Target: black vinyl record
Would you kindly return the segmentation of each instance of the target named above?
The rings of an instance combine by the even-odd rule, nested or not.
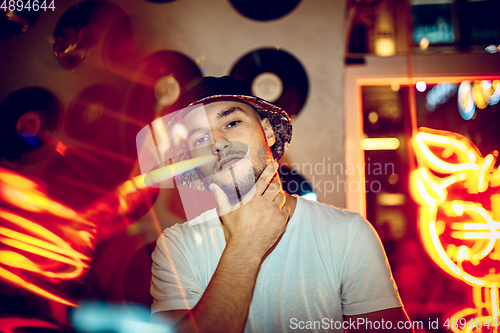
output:
[[[124,11],[117,5],[109,2],[99,1],[85,1],[77,4],[66,11],[59,21],[55,30],[53,38],[53,49],[55,55],[62,67],[69,70],[73,70],[81,64],[97,46],[105,39],[104,54],[108,57],[110,61],[121,59],[120,52],[128,53],[126,40],[132,35],[130,21]]]
[[[36,21],[41,14],[42,10],[35,11],[24,8],[25,4],[28,5],[25,1],[3,1],[2,5],[7,9],[0,11],[0,39],[6,39],[13,38],[27,31]]]
[[[127,301],[148,306],[152,305],[153,299],[150,293],[151,279],[151,271],[152,261],[151,256],[156,247],[156,242],[152,242],[140,248],[130,260],[127,264],[123,279],[124,295]]]
[[[356,6],[364,7],[368,7],[376,5],[380,2],[382,1],[380,0],[350,0],[351,3]]]
[[[73,140],[70,151],[79,167],[84,167],[81,171],[87,174],[90,178],[85,180],[86,184],[93,186],[97,190],[108,191],[119,183],[126,180],[136,160],[123,155],[124,145],[135,140],[135,137],[127,137],[126,131],[128,118],[122,112],[119,92],[111,86],[102,84],[96,84],[85,89],[77,96],[69,107],[64,126],[64,133]],[[71,178],[68,173],[64,172],[67,179]],[[132,143],[134,149],[136,144]]]
[[[117,150],[120,138],[118,137],[119,127],[122,122],[119,113],[119,94],[113,87],[102,84],[98,84],[89,87],[84,90],[78,95],[69,108],[65,124],[65,132],[67,136],[77,141],[90,145],[96,145],[100,148],[109,149],[115,151]]]
[[[54,94],[42,88],[34,87],[28,87],[12,93],[4,99],[0,105],[0,156],[23,153],[42,146],[46,142],[51,140],[57,130],[62,111],[62,107],[59,101]]]
[[[290,194],[296,194],[307,199],[316,198],[313,200],[317,200],[317,196],[310,182],[305,179],[302,174],[300,174],[298,170],[292,169],[286,164],[281,164],[278,171],[282,185],[284,191]]]
[[[249,53],[236,62],[229,75],[248,85],[251,89],[253,94],[283,108],[291,118],[296,117],[304,105],[308,94],[309,87],[307,73],[299,61],[292,55],[282,50],[268,48],[256,50]]]
[[[194,61],[184,54],[175,51],[163,50],[154,53],[148,56],[139,64],[137,74],[135,79],[136,83],[131,92],[127,107],[127,116],[136,121],[132,123],[129,129],[134,136],[130,153],[130,155],[136,157],[135,136],[141,129],[155,119],[166,114],[177,110],[179,106],[179,97],[191,83],[196,81],[202,77],[202,73]]]
[[[282,17],[291,12],[298,4],[301,0],[255,0],[251,1],[245,0],[230,0],[230,1],[237,11],[238,11],[243,15],[249,18],[260,21],[268,21],[277,19]]]
[[[103,42],[103,57],[105,61],[107,61],[106,65],[116,66],[117,65],[127,65],[127,67],[136,62],[141,51],[140,41],[139,41],[134,32],[130,18],[127,16],[121,15],[110,27],[108,32]]]

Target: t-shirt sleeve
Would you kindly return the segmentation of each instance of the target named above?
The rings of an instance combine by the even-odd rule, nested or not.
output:
[[[402,307],[403,305],[399,297],[396,285],[394,281],[386,255],[381,242],[377,234],[372,225],[357,213],[352,219],[348,227],[348,241],[343,266],[341,294],[341,300],[344,315],[357,315],[391,308]]]
[[[182,246],[180,242],[176,241],[176,237],[167,229],[159,238],[155,249],[152,255],[152,281],[150,291],[153,298],[151,309],[152,314],[156,312],[173,310],[192,309],[197,303],[201,297],[204,291],[199,280],[195,275],[192,268],[193,264],[193,260],[187,252],[182,250]]]

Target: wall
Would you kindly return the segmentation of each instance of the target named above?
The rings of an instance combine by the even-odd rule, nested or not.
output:
[[[240,57],[253,50],[264,47],[277,47],[290,53],[298,59],[305,68],[309,78],[309,94],[304,108],[294,122],[294,134],[292,144],[283,161],[290,163],[297,163],[307,179],[313,183],[321,201],[344,208],[346,195],[343,189],[337,190],[337,182],[345,180],[343,174],[330,175],[322,174],[321,163],[344,163],[344,131],[342,77],[344,47],[343,36],[343,19],[345,0],[328,1],[324,0],[303,0],[289,15],[270,22],[261,22],[248,19],[235,10],[228,0],[181,0],[159,4],[142,1],[115,1],[129,16],[138,41],[137,58],[164,49],[180,51],[196,61],[201,68],[206,68],[205,75],[223,75],[229,73],[232,66]],[[97,52],[73,72],[63,69],[54,57],[52,49],[52,35],[61,15],[78,1],[56,2],[56,10],[42,13],[38,20],[26,33],[10,40],[0,40],[0,48],[5,51],[0,54],[0,100],[12,92],[27,86],[37,85],[51,90],[60,100],[65,111],[81,90],[92,84],[105,82],[113,86],[124,98],[120,107],[125,108],[126,96],[133,82],[133,77],[125,71],[115,70],[111,76],[108,67],[100,61]],[[325,184],[333,192],[324,194]],[[306,163],[311,163],[313,168],[311,173],[310,166]]]

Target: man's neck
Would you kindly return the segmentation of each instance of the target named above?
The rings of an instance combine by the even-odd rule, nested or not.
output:
[[[285,205],[286,205],[290,207],[290,213],[288,221],[288,224],[291,219],[295,209],[296,205],[297,199],[291,195],[285,192],[286,200]],[[278,238],[278,239],[274,245],[269,249],[262,259],[262,263],[269,256],[279,243],[283,237],[284,233]]]

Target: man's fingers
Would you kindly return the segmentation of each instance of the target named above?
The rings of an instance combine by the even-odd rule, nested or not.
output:
[[[215,197],[215,199],[219,207],[220,215],[224,215],[228,213],[232,210],[232,205],[230,204],[226,194],[224,192],[219,186],[214,183],[213,183],[209,185],[210,192],[211,190]]]
[[[269,164],[264,170],[256,183],[256,186],[257,194],[263,194],[271,180],[277,171],[278,167],[278,163],[276,162],[272,162],[274,163]]]
[[[249,202],[252,198],[253,199],[256,193],[256,185],[254,185],[247,194],[245,194],[241,201],[241,204],[245,204]]]
[[[282,209],[286,201],[286,198],[283,192],[280,192],[276,197],[274,200],[274,204],[275,203]]]
[[[286,205],[284,205],[281,211],[284,215],[286,218],[288,222],[288,219],[290,215],[291,210],[290,206]]]
[[[272,181],[271,181],[266,189],[262,195],[272,200],[276,200],[275,199],[278,194],[279,193],[283,192],[282,189],[281,181],[278,174],[277,173]]]

